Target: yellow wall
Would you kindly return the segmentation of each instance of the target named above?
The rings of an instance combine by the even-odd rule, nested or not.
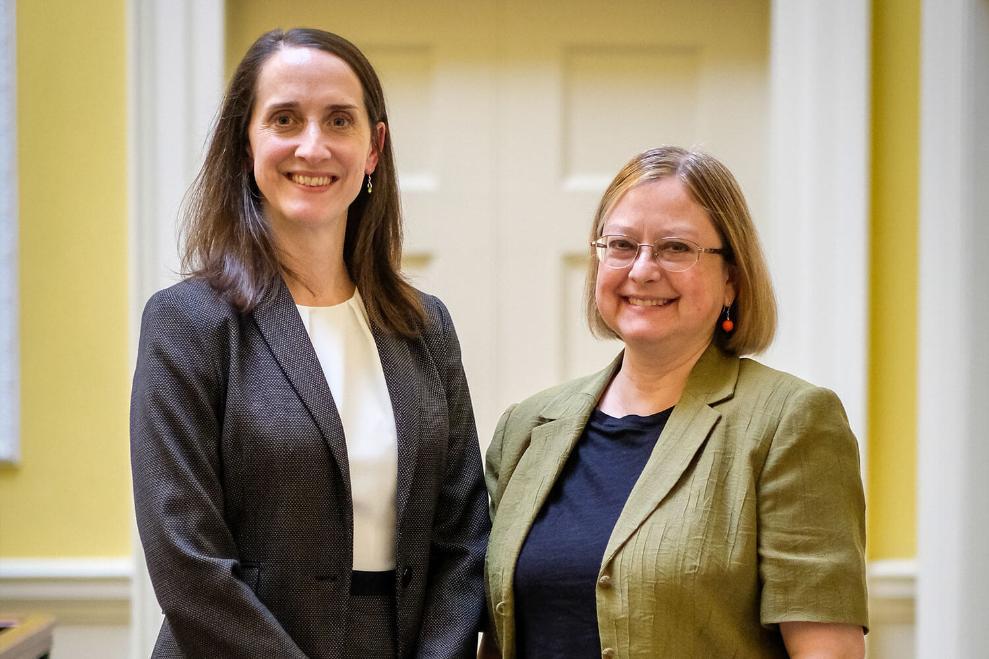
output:
[[[868,478],[869,501],[868,530],[870,559],[908,558],[916,555],[916,480],[917,294],[918,282],[917,253],[919,166],[919,78],[920,0],[873,0],[872,230],[871,235],[871,313]]]
[[[20,225],[21,464],[0,470],[0,557],[129,556],[131,512],[127,436],[130,365],[128,361],[126,101],[125,1],[50,0],[45,2],[17,2],[17,101]]]

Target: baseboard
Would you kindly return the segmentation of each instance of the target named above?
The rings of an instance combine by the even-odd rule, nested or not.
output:
[[[870,600],[870,619],[873,626],[882,624],[901,625],[912,625],[915,620],[915,606],[917,565],[915,559],[907,560],[884,560],[870,562],[868,566],[868,576]]]
[[[54,615],[60,625],[128,625],[130,620],[131,583],[134,570],[132,559],[128,558],[67,559],[0,558],[0,600],[5,610],[18,612],[41,611]]]
[[[62,624],[129,624],[130,614],[131,582],[134,570],[131,558],[83,559],[42,559],[0,558],[0,600],[6,610],[41,610],[52,613]],[[869,562],[868,571],[872,624],[886,623],[909,624],[914,620],[916,560],[884,560]]]

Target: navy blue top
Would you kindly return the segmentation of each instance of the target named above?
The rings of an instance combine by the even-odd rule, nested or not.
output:
[[[632,489],[643,469],[671,412],[673,408],[645,417],[631,415],[616,419],[598,410],[593,411],[584,431],[528,534],[517,562],[514,580],[517,653],[520,658],[538,659],[600,657],[601,651],[597,620],[595,589],[605,550],[616,522]]]

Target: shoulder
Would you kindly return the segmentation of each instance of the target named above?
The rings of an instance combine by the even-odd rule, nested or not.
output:
[[[598,373],[575,379],[543,390],[506,409],[499,420],[486,455],[486,476],[494,510],[508,480],[529,444],[534,428],[550,420],[586,414],[593,406],[596,398],[613,374],[617,360]]]
[[[459,361],[460,347],[454,324],[447,306],[437,297],[419,290],[415,289],[424,313],[424,324],[421,331],[421,338],[434,360],[449,363],[455,358]]]
[[[752,400],[772,401],[785,408],[801,402],[820,400],[829,400],[838,401],[836,394],[829,389],[815,385],[795,375],[772,368],[750,358],[741,358],[739,362],[739,371],[735,397]]]
[[[603,371],[592,374],[583,376],[545,389],[521,401],[517,406],[518,413],[527,415],[538,414],[545,409],[569,405],[576,396],[581,402],[593,397],[590,390],[594,388],[594,382],[601,378]]]
[[[201,327],[212,325],[237,314],[236,310],[214,289],[204,279],[190,278],[158,291],[151,296],[145,306],[144,313],[144,322],[155,321],[181,323],[189,323]]]
[[[750,359],[742,359],[732,407],[734,414],[746,416],[749,421],[744,425],[754,434],[771,441],[773,445],[795,441],[803,437],[840,437],[854,444],[854,436],[850,428],[845,410],[838,396],[829,389],[815,385],[794,375],[769,367]]]
[[[140,354],[149,351],[176,354],[218,355],[224,351],[231,340],[231,332],[236,332],[240,319],[240,313],[205,281],[200,279],[190,278],[155,293],[147,302],[142,316]]]
[[[426,326],[423,330],[428,333],[433,332],[445,333],[453,324],[448,308],[437,296],[415,289],[426,318]]]
[[[545,389],[509,407],[504,414],[502,420],[504,424],[506,435],[527,435],[535,425],[547,418],[559,418],[593,406],[603,387],[610,378],[615,368],[614,363],[596,373],[580,377]]]

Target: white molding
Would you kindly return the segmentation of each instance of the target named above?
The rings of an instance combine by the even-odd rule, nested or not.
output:
[[[150,295],[178,279],[177,221],[182,199],[199,168],[209,128],[217,110],[224,83],[225,10],[223,0],[177,0],[165,3],[154,0],[127,0],[129,137],[128,157],[132,174],[129,190],[130,246],[130,355],[134,362],[143,306]],[[158,633],[162,618],[148,575],[136,529],[132,532],[135,572],[131,587],[131,628],[130,657],[149,657]]]
[[[0,0],[0,462],[15,463],[19,460],[19,423],[20,401],[19,397],[18,284],[18,228],[19,222],[18,201],[16,103],[16,27],[15,0]]]
[[[780,305],[780,323],[777,339],[765,358],[773,365],[834,390],[840,396],[862,449],[864,469],[867,399],[869,272],[869,157],[871,18],[868,0],[775,0],[772,4],[771,33],[771,223],[762,233]]]
[[[901,560],[885,560],[873,561],[868,564],[868,582],[870,599],[879,600],[914,600],[916,595],[917,563],[915,559],[903,559]]]
[[[0,601],[82,601],[105,600],[129,601],[131,580],[134,572],[132,558],[80,559],[64,559],[4,558],[0,560]]]
[[[10,581],[28,579],[99,579],[130,578],[133,574],[133,564],[131,558],[86,558],[58,559],[20,558],[1,558],[0,563],[0,581]]]
[[[913,559],[872,561],[868,565],[869,610],[870,632],[866,638],[867,656],[907,658],[921,656],[914,651],[916,612],[916,588],[917,562]]]
[[[152,0],[130,0],[129,5],[130,48],[131,158],[133,177],[131,219],[133,230],[134,305],[139,310],[151,293],[179,279],[178,247],[178,220],[182,199],[199,169],[209,128],[216,112],[224,81],[224,5],[222,0],[178,0],[166,3]]]
[[[985,258],[989,245],[986,217],[989,212],[989,120],[985,111],[989,98],[985,64],[989,57],[989,2],[985,0],[924,0],[922,4],[921,54],[919,290],[918,433],[918,557],[917,656],[975,657],[989,655],[989,626],[985,625],[989,570],[985,558],[989,553],[989,480],[984,476],[989,452],[984,436],[985,405],[989,397],[989,351],[984,336],[989,317],[989,261]]]

